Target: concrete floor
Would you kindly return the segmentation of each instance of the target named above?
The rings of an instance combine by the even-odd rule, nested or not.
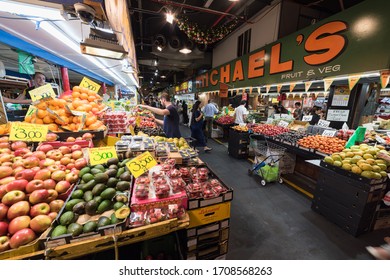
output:
[[[238,160],[228,155],[226,146],[220,144],[210,139],[208,145],[214,149],[209,153],[200,152],[200,156],[223,181],[234,189],[234,197],[232,202],[229,247],[227,259],[254,260],[337,260],[374,259],[365,251],[365,246],[383,244],[383,237],[390,235],[390,230],[383,230],[367,233],[355,238],[310,209],[312,200],[283,184],[275,183],[269,184],[263,187],[254,180],[247,171],[252,165],[246,160]],[[186,128],[182,127],[183,136],[188,136],[190,131]]]

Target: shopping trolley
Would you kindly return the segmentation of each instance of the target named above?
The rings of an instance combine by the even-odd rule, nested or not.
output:
[[[259,176],[261,185],[264,186],[268,183],[275,182],[283,183],[280,173],[278,162],[284,155],[286,149],[280,146],[269,141],[263,136],[254,134],[255,135],[250,135],[250,146],[254,152],[254,162],[252,168],[248,170],[248,174],[252,176],[252,175]]]

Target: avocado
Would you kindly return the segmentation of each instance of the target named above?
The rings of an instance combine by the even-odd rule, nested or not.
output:
[[[118,219],[115,215],[115,213],[112,213],[110,217],[111,221],[111,224],[114,224],[119,223],[123,221],[123,219]]]
[[[66,211],[66,212],[62,214],[59,220],[60,225],[66,226],[72,223],[75,217],[75,214],[71,211]]]
[[[88,202],[93,199],[93,195],[92,191],[88,190],[90,191],[86,191],[83,196],[83,197],[86,203],[87,202]]]
[[[128,162],[132,159],[128,158],[124,160],[119,163],[118,164],[119,167],[125,167],[127,162]]]
[[[94,176],[95,175],[101,173],[103,173],[103,171],[99,169],[93,168],[92,167],[91,172]]]
[[[85,212],[85,207],[86,203],[87,202],[83,201],[78,203],[72,208],[72,212],[78,214],[84,214]]]
[[[111,200],[115,195],[116,194],[116,190],[113,188],[108,188],[104,190],[100,195],[103,199]]]
[[[125,172],[125,168],[124,167],[120,167],[117,172],[116,177],[117,178],[119,179],[121,175]]]
[[[119,167],[116,165],[111,165],[110,164],[109,169],[113,169],[118,170]]]
[[[111,224],[111,219],[105,216],[101,216],[101,218],[100,216],[97,223],[99,228],[100,227],[107,226]]]
[[[82,191],[83,189],[84,193],[87,191],[88,191],[92,190],[95,185],[96,185],[96,181],[94,179],[90,181],[86,183],[85,183],[81,189]]]
[[[80,202],[85,201],[82,199],[72,199],[68,201],[65,206],[65,210],[68,211],[72,211],[72,210],[74,206],[75,205]]]
[[[95,196],[93,199],[98,205],[103,201],[103,198],[100,196]]]
[[[83,231],[83,226],[77,223],[72,223],[70,224],[69,224],[67,228],[67,232],[68,234],[72,234],[73,237],[80,235]]]
[[[52,238],[57,237],[62,235],[67,234],[67,227],[62,225],[57,225],[51,233],[51,236]]]
[[[83,184],[81,180],[77,186],[77,189],[82,190],[83,190],[83,188],[85,184],[84,182]]]
[[[117,183],[116,186],[116,190],[121,191],[131,190],[130,189],[130,182],[125,181],[121,181]]]
[[[98,173],[100,174],[96,174],[94,180],[96,181],[94,182],[101,183],[105,183],[107,182],[109,177],[108,174],[104,173]]]
[[[113,165],[117,165],[119,162],[118,158],[112,158],[108,159],[108,160],[106,164],[107,164],[107,166]]]
[[[85,204],[85,210],[86,214],[91,215],[91,216],[96,214],[96,211],[99,205],[99,203],[97,201],[93,200],[90,201]]]
[[[115,178],[109,178],[106,184],[108,188],[109,187],[113,187],[112,188],[116,187],[116,185],[119,181],[119,179]]]
[[[87,233],[91,232],[96,231],[97,227],[97,222],[95,221],[91,221],[87,222],[87,223],[83,225],[83,233]]]
[[[126,171],[120,175],[119,179],[122,181],[126,181],[130,182],[131,180],[131,173],[127,171]]]
[[[111,209],[112,205],[112,202],[110,200],[106,199],[107,200],[103,200],[99,205],[96,211],[96,213],[100,214],[110,209]]]
[[[117,170],[115,169],[107,169],[104,173],[108,175],[108,177],[115,177],[117,172]]]
[[[118,202],[120,201],[116,202],[115,202],[113,206],[113,209],[116,210],[117,210],[122,207],[126,205],[122,202]]]
[[[94,166],[93,165],[93,169],[98,169],[102,171],[103,173],[105,171],[105,167],[103,165],[99,164]]]
[[[81,178],[84,174],[89,173],[90,173],[91,169],[91,168],[87,166],[87,167],[82,168],[79,173],[79,178]]]
[[[126,203],[128,202],[128,198],[125,194],[121,193],[120,193],[116,195],[115,198],[116,201]]]
[[[106,185],[102,183],[97,183],[99,184],[96,184],[92,190],[92,194],[95,196],[99,196],[107,187]]]
[[[74,191],[71,196],[71,199],[82,199],[83,197],[84,192],[82,190],[78,189]]]
[[[128,216],[130,215],[131,211],[129,207],[125,206],[126,207],[119,208],[119,209],[115,211],[115,216],[119,219],[124,219]]]
[[[82,176],[82,180],[86,183],[94,179],[94,175],[90,173],[87,173]]]

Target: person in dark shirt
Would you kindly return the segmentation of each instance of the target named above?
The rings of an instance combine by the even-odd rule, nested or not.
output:
[[[155,119],[156,123],[163,126],[163,130],[168,138],[180,138],[181,136],[179,126],[179,122],[180,118],[176,108],[170,101],[168,92],[163,92],[160,97],[160,102],[165,109],[156,108],[148,105],[139,105],[139,107],[144,108],[150,111],[155,114],[164,116],[164,120]]]
[[[200,107],[201,107],[201,103],[198,99],[193,106],[192,110],[192,114],[190,127],[191,131],[191,137],[196,139],[196,146],[198,146],[203,147],[205,152],[208,152],[212,150],[212,148],[207,147],[205,140],[205,136],[203,132],[203,122],[204,122],[203,118],[203,114]]]
[[[187,125],[189,121],[188,114],[188,106],[184,100],[182,102],[182,107],[183,123],[185,125]]]
[[[302,113],[301,102],[296,102],[295,105],[295,109],[293,115],[294,119],[296,120],[300,120],[302,116]]]
[[[322,111],[321,107],[314,106],[312,109],[311,115],[313,116],[310,122],[308,123],[311,125],[316,125],[321,118],[321,109]]]

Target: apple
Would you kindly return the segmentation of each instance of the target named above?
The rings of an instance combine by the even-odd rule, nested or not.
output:
[[[57,150],[52,150],[48,152],[47,153],[46,155],[47,157],[52,159],[56,161],[56,160],[60,160],[63,156],[63,155],[60,150],[56,149]]]
[[[29,182],[28,183],[26,187],[26,191],[27,193],[31,193],[37,190],[45,189],[43,182],[45,181],[39,179],[35,179]]]
[[[47,203],[49,203],[57,199],[58,197],[58,192],[56,190],[50,189],[47,191],[49,192],[49,196],[46,200]]]
[[[60,170],[65,171],[66,170],[66,166],[65,165],[59,164],[58,166]]]
[[[0,179],[7,177],[12,175],[14,171],[12,170],[14,169],[8,166],[0,166]]]
[[[59,194],[66,193],[66,192],[71,186],[70,182],[63,180],[61,181],[59,181],[56,185],[55,189]]]
[[[14,151],[14,156],[16,157],[20,157],[18,156],[22,157],[27,154],[31,153],[31,150],[27,148],[22,148],[18,149]]]
[[[27,143],[22,141],[16,141],[11,144],[11,149],[15,151],[18,149],[23,148],[27,148]]]
[[[7,216],[7,214],[9,207],[3,203],[0,203],[0,221],[3,221]]]
[[[79,141],[83,140],[81,136],[77,137],[76,138],[76,139],[74,140]]]
[[[7,136],[3,136],[1,137],[0,138],[0,143],[2,143],[7,142],[8,144],[9,140],[9,137]]]
[[[40,233],[44,232],[47,228],[49,228],[52,222],[52,218],[45,214],[42,215],[39,215],[34,217],[31,221],[30,224],[30,228],[36,233]]]
[[[30,213],[30,217],[35,217],[39,215],[47,215],[51,210],[49,204],[45,202],[41,202],[43,203],[39,203],[32,206],[29,213]]]
[[[7,166],[12,167],[12,164],[14,163],[10,162],[5,162],[1,163],[1,166]]]
[[[78,180],[78,175],[72,172],[71,172],[67,174],[66,173],[65,180],[67,181],[72,184],[72,183],[76,183]]]
[[[42,169],[36,172],[35,177],[34,175],[34,179],[38,179],[43,181],[44,180],[49,179],[51,178],[51,174],[52,174],[50,170],[47,168],[43,168],[45,169]]]
[[[9,225],[8,223],[4,221],[0,221],[0,236],[3,236],[8,234],[8,229]]]
[[[0,159],[0,163],[11,162],[12,162],[15,156],[11,154],[1,154]]]
[[[46,141],[56,141],[58,137],[55,133],[47,133],[46,137]]]
[[[49,166],[46,168],[52,172],[52,173],[61,169],[60,168],[59,166],[54,164],[54,165]]]
[[[88,164],[86,159],[84,158],[80,158],[76,160],[75,165],[75,169],[76,167],[79,171],[80,170],[86,166],[88,165],[86,164]]]
[[[0,154],[12,154],[13,152],[11,149],[7,148],[3,148],[1,149],[0,150]]]
[[[2,199],[2,203],[7,204],[5,205],[10,206],[13,204],[17,203],[17,202],[25,200],[26,196],[24,192],[17,190],[13,190],[15,191],[11,191],[5,194]]]
[[[58,215],[58,213],[56,212],[50,212],[48,215],[51,219],[53,222],[55,220]]]
[[[75,142],[76,139],[73,137],[68,137],[66,140],[66,142]]]
[[[29,169],[36,166],[39,166],[40,159],[38,157],[32,156],[28,156],[30,157],[25,158],[23,166],[27,169]]]
[[[47,159],[46,158],[46,153],[42,151],[35,151],[31,154],[34,156],[40,159],[41,160]]]
[[[56,183],[57,182],[52,179],[47,179],[43,181],[44,190],[45,189],[55,189]]]
[[[30,169],[25,169],[15,174],[15,179],[24,179],[28,181],[29,181],[33,180],[36,173],[34,170]]]
[[[24,179],[20,179],[16,180],[12,181],[14,182],[10,182],[4,186],[6,186],[6,191],[8,192],[12,191],[17,190],[25,192],[26,187],[28,183],[28,181]]]
[[[9,237],[5,236],[0,236],[0,252],[2,252],[6,251],[10,249]]]
[[[8,227],[8,231],[11,235],[24,228],[28,228],[31,220],[30,216],[24,215],[26,216],[20,216],[15,218],[11,221],[10,222]]]
[[[9,221],[10,221],[17,217],[22,216],[28,215],[30,211],[30,205],[28,201],[20,201],[10,206],[8,210],[7,217]]]
[[[18,166],[14,168],[13,171],[13,175],[14,175],[23,170],[24,170],[26,169],[22,166]]]
[[[19,159],[15,161],[14,161],[12,165],[12,168],[15,169],[17,167],[24,166],[24,159]]]
[[[71,162],[71,158],[63,156],[65,157],[61,158],[60,163],[61,164],[65,166],[69,164]]]
[[[24,159],[33,155],[33,153],[34,152],[30,151],[26,153],[21,157]]]
[[[10,247],[13,249],[19,248],[19,247],[27,244],[31,242],[36,239],[36,235],[34,231],[32,229],[28,228],[24,228],[15,233],[11,238],[9,242],[10,243]]]
[[[65,203],[64,201],[60,199],[56,199],[56,200],[51,201],[49,204],[51,212],[55,212],[58,213],[62,208]]]
[[[58,148],[62,153],[63,155],[70,154],[71,152],[71,148],[67,146],[62,146]]]
[[[91,139],[95,136],[90,133],[85,133],[82,135],[82,139],[85,140],[93,140]]]
[[[47,154],[50,151],[54,149],[54,147],[52,145],[48,144],[43,144],[39,146],[36,150],[38,151],[42,151]]]
[[[34,205],[42,202],[46,202],[50,195],[49,190],[43,189],[38,189],[40,190],[35,190],[30,194],[29,199],[30,203]]]
[[[70,163],[66,165],[66,168],[69,170],[73,170],[71,169],[75,168],[75,164],[74,163]]]
[[[77,144],[75,144],[71,146],[71,150],[72,152],[77,151],[81,151],[82,147],[79,145]]]
[[[65,171],[61,170],[56,170],[58,171],[54,171],[51,175],[51,179],[52,179],[58,182],[65,179],[66,174]]]
[[[76,160],[82,158],[83,158],[83,152],[80,150],[75,150],[77,151],[73,151],[72,154],[72,158]]]
[[[10,176],[0,179],[0,186],[3,185],[4,185],[15,180],[15,177],[13,176]]]
[[[0,188],[0,199],[2,199],[6,193],[7,193],[6,188],[7,185],[1,185]]]
[[[10,143],[8,142],[1,142],[0,144],[0,148],[11,148]]]
[[[40,165],[38,165],[42,168],[46,168],[46,167],[54,165],[55,161],[52,159],[47,158],[45,159],[40,161]]]

